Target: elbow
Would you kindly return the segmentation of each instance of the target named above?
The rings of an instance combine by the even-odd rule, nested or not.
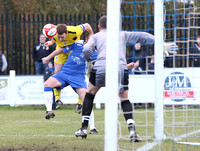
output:
[[[85,29],[89,34],[93,34],[93,31],[89,23],[85,23],[84,25]]]

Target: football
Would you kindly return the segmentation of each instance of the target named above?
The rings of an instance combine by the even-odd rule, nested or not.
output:
[[[55,26],[52,24],[47,24],[43,27],[43,31],[42,31],[44,35],[48,38],[50,38],[54,37],[57,33],[56,26]]]

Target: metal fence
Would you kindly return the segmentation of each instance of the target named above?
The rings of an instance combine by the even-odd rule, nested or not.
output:
[[[45,24],[50,23],[56,24],[63,23],[70,25],[76,25],[88,22],[92,27],[95,34],[98,30],[98,21],[101,15],[95,14],[74,14],[56,15],[26,14],[0,14],[0,51],[6,56],[8,63],[8,68],[5,74],[8,74],[9,70],[15,70],[17,75],[31,75],[35,73],[34,68],[34,64],[32,56],[32,52],[34,44],[39,41],[39,36],[42,32],[42,28]],[[168,14],[165,20],[165,41],[178,41],[183,40],[177,43],[179,47],[178,55],[175,57],[167,58],[176,65],[171,65],[171,67],[186,67],[191,66],[192,62],[196,56],[191,56],[188,49],[192,49],[196,37],[200,35],[200,28],[194,28],[188,27],[188,21],[190,20],[185,20],[184,14],[174,16],[172,13],[172,15]],[[139,31],[145,31],[154,34],[154,15],[136,15],[131,17],[124,16],[122,19],[122,30]],[[151,56],[154,54],[154,50],[152,46],[147,45],[143,46],[146,51],[146,56]],[[135,52],[133,45],[129,45],[127,50],[127,54],[131,51]],[[129,60],[134,61],[134,52],[132,57],[126,59]],[[87,32],[85,32],[81,38],[85,39]],[[199,19],[196,26],[199,27],[200,25],[200,21]],[[177,29],[178,26],[181,29]],[[190,30],[190,36],[188,34]],[[176,38],[175,35],[175,30],[176,32]],[[199,14],[196,16],[200,16]],[[192,16],[191,19],[192,22]]]
[[[35,73],[34,68],[34,64],[32,56],[33,47],[35,43],[39,41],[39,36],[42,32],[42,28],[45,24],[50,23],[56,24],[63,23],[70,25],[76,25],[88,22],[93,28],[94,32],[98,32],[98,21],[100,16],[92,14],[84,15],[77,14],[71,15],[43,15],[35,14],[29,15],[23,14],[25,15],[19,14],[0,14],[0,32],[1,30],[0,39],[0,51],[6,56],[8,63],[8,68],[5,74],[8,74],[9,70],[15,70],[17,75],[31,75]],[[85,32],[81,38],[83,39],[87,36]]]

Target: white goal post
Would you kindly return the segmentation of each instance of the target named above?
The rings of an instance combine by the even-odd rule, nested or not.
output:
[[[163,30],[164,26],[163,15],[163,0],[154,0],[154,27],[155,45],[154,49],[155,57],[155,136],[157,140],[161,140],[164,139],[164,124],[163,105],[163,93],[164,87],[163,89],[164,81],[164,70],[163,51],[162,52],[164,46],[163,35],[164,34]]]
[[[119,100],[118,93],[118,59],[119,57],[117,52],[119,51],[119,41],[120,19],[120,0],[107,0],[107,47],[107,51],[106,74],[106,88],[109,93],[107,102],[105,104],[105,145],[104,149],[107,151],[113,150],[117,150],[117,117],[118,115],[117,104]],[[163,0],[154,0],[154,6],[155,14],[154,12],[155,19],[154,17],[155,25],[154,23],[155,37],[155,76],[155,84],[156,88],[155,95],[155,136],[158,141],[164,139],[163,108],[163,85],[164,81],[163,76],[164,72],[163,59],[163,23]]]
[[[105,143],[104,147],[105,151],[113,151],[117,150],[117,131],[118,111],[118,99],[119,101],[118,92],[118,59],[119,57],[117,52],[119,52],[119,40],[120,20],[120,0],[107,0],[107,48],[105,49],[110,50],[106,52],[107,57],[106,64],[106,88],[108,93],[107,94],[107,99],[108,99],[105,104]]]

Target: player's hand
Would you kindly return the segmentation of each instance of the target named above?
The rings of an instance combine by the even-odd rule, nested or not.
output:
[[[137,67],[136,63],[132,62],[128,64],[127,65],[128,70],[129,69],[136,68]]]
[[[49,59],[47,57],[43,57],[42,60],[43,64],[48,64],[49,63]]]
[[[84,46],[88,41],[88,37],[86,37],[84,42]]]
[[[165,42],[164,45],[164,51],[166,55],[172,54],[176,54],[178,50],[178,45],[174,42]]]
[[[47,41],[44,45],[47,47],[51,46],[52,44],[52,42],[51,41]]]

